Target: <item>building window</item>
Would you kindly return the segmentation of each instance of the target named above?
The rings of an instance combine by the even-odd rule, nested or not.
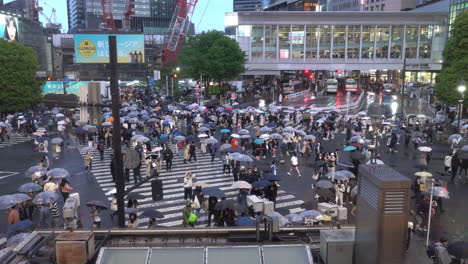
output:
[[[406,58],[412,59],[416,58],[417,52],[418,31],[418,26],[416,25],[407,25],[406,29],[405,46],[406,44],[405,54]]]
[[[345,51],[345,42],[346,26],[340,25],[335,25],[333,31],[333,37],[334,35],[333,42],[333,52],[332,54],[333,58],[338,59],[344,59]]]
[[[384,8],[385,8],[385,4],[382,4],[381,7],[381,11],[385,11]]]
[[[378,26],[378,27],[376,35],[376,58],[379,59],[387,59],[388,57],[388,43],[389,39],[390,27],[388,26]]]
[[[254,59],[263,59],[263,26],[252,26],[251,46],[251,58]]]
[[[368,25],[364,25],[362,28],[362,58],[365,59],[373,59],[374,55],[374,46],[376,30],[375,26]]]
[[[374,11],[374,6],[372,6],[371,8],[370,6],[370,11]]]
[[[290,29],[291,29],[290,25],[283,25],[279,26],[279,34],[278,32],[279,40],[279,58],[282,59],[289,59],[290,57]]]
[[[277,52],[276,48],[277,42],[277,26],[275,25],[266,25],[265,28],[265,58],[270,59],[276,59],[276,54]]]
[[[361,28],[360,25],[349,25],[348,27],[347,40],[347,58],[350,59],[358,59],[359,57],[360,36],[361,32],[360,33]]]
[[[317,54],[317,50],[318,30],[318,26],[312,25],[307,25],[306,28],[306,58],[316,58]]]
[[[398,26],[394,25],[393,27],[392,25],[391,39],[391,43],[390,58],[393,59],[401,59],[402,57],[402,49],[403,35],[404,31],[403,30],[403,26]]]
[[[375,7],[375,11],[379,11],[379,5],[376,5]]]
[[[369,11],[369,8],[367,7],[365,7],[365,11]]]
[[[331,45],[331,25],[321,25],[320,28],[320,35],[319,46],[320,50],[319,51],[319,55],[321,59],[330,59],[330,57],[331,51],[330,53]]]
[[[425,25],[420,27],[420,35],[419,54],[419,58],[430,58],[431,56],[432,37],[433,35],[433,26],[431,25]]]
[[[302,25],[293,25],[292,28],[291,36],[292,48],[292,58],[295,59],[303,59],[304,57],[304,35],[305,37],[304,30],[304,26]]]

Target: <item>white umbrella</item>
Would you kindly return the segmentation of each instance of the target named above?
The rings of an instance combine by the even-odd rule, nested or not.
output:
[[[208,137],[208,135],[206,134],[201,134],[197,136],[200,138]]]
[[[259,138],[263,139],[267,139],[271,137],[270,136],[269,134],[262,134]]]
[[[231,137],[236,138],[240,138],[240,136],[241,135],[237,134],[233,133],[235,134],[231,134]]]
[[[382,165],[385,163],[381,160],[377,159],[375,160],[375,164]],[[370,165],[368,164],[373,164],[372,161],[373,160],[370,160],[365,164]]]
[[[362,111],[357,114],[361,116],[366,116],[367,114],[367,112],[363,111]]]
[[[208,144],[214,144],[218,143],[218,140],[214,139],[216,138],[211,137],[207,139],[206,142]]]
[[[431,152],[432,150],[432,148],[424,146],[423,147],[419,147],[418,150],[422,152]]]
[[[418,114],[416,117],[420,119],[426,118],[427,117],[423,114]]]
[[[251,184],[247,183],[249,182],[243,181],[236,181],[238,182],[234,182],[231,187],[233,188],[242,189],[250,189],[252,188]]]

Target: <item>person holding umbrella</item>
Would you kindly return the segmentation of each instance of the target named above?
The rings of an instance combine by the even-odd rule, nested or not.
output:
[[[267,185],[264,189],[265,198],[269,200],[270,201],[274,202],[274,206],[276,207],[276,201],[278,189],[278,186],[276,181],[272,181],[272,184],[268,186]]]
[[[21,220],[20,219],[19,213],[16,207],[16,205],[12,206],[8,209],[8,221],[7,221],[9,225],[12,225],[17,223]]]
[[[91,214],[90,212],[91,217],[93,220],[93,228],[100,228],[101,226],[101,212],[100,208],[96,206],[92,206],[91,209]]]

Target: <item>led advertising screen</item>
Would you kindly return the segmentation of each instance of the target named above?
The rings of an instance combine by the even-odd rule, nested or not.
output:
[[[0,14],[0,38],[2,38],[10,42],[14,41],[18,41],[19,37],[19,32],[18,21],[17,17]]]
[[[75,63],[109,63],[109,49],[108,34],[74,34]],[[117,47],[118,63],[143,63],[145,58],[144,53],[144,35],[128,34],[116,35]]]
[[[41,87],[42,89],[42,94],[63,94],[63,82],[61,81],[48,81]],[[78,96],[80,95],[80,87],[83,86],[87,87],[89,82],[87,81],[70,81],[68,85],[68,87],[66,87],[67,94],[74,94]]]

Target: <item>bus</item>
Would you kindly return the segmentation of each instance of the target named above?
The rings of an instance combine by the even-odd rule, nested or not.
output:
[[[348,92],[358,92],[358,84],[356,79],[355,79],[350,78],[346,79],[345,87],[345,91]]]
[[[337,93],[338,91],[338,81],[335,79],[328,79],[326,82],[326,88],[325,92],[328,93]]]
[[[302,84],[300,81],[294,80],[290,80],[289,82],[285,83],[282,84],[282,90],[283,94],[291,94],[302,90]]]

